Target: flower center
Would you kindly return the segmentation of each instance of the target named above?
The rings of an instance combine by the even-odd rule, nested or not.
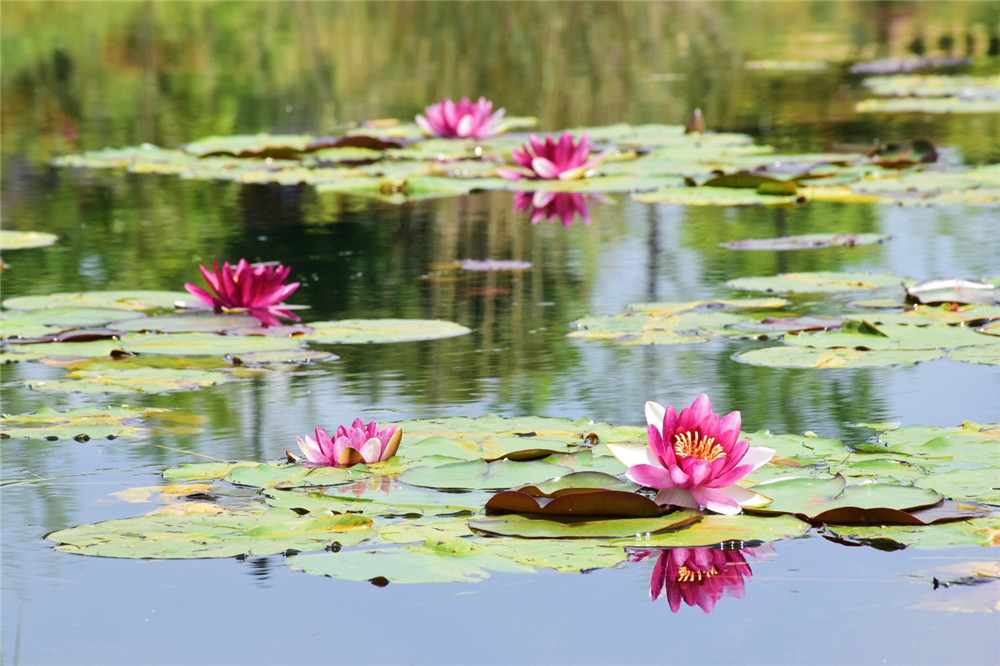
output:
[[[676,577],[678,582],[699,582],[705,579],[707,579],[718,574],[718,571],[714,565],[709,571],[691,570],[685,566],[681,566]]]
[[[676,434],[674,444],[676,455],[684,457],[694,457],[711,462],[727,455],[723,448],[714,437],[703,438],[700,432],[696,430]]]

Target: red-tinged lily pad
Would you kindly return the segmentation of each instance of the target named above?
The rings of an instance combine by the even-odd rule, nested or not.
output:
[[[923,304],[948,303],[991,305],[1000,303],[1000,288],[993,284],[981,281],[957,278],[934,278],[906,287],[907,301]]]
[[[757,322],[742,323],[739,327],[745,330],[769,333],[796,333],[805,331],[832,330],[839,329],[845,320],[838,317],[810,316],[793,316],[789,317],[767,317]]]
[[[762,239],[749,239],[737,241],[732,241],[720,244],[723,247],[738,250],[790,250],[813,249],[837,246],[850,247],[879,244],[889,240],[889,235],[869,233],[859,234],[811,234]]]
[[[484,505],[487,515],[502,513],[535,514],[550,516],[578,516],[637,517],[653,517],[662,515],[670,511],[656,504],[650,497],[633,492],[602,489],[583,489],[552,498],[546,497],[537,497],[522,491],[504,491],[496,494]]]
[[[0,229],[0,251],[36,248],[48,246],[54,244],[60,238],[56,235],[51,233],[35,231],[23,231],[7,229]]]
[[[46,407],[32,413],[0,416],[0,433],[9,438],[55,439],[111,439],[136,435],[143,429],[128,423],[146,416],[167,411],[163,409],[93,408],[79,408],[62,412]]]

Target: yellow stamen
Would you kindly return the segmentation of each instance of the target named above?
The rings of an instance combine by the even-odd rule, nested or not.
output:
[[[677,582],[699,582],[705,579],[707,579],[718,574],[718,571],[714,565],[709,571],[693,571],[682,565],[678,571],[677,578]]]
[[[702,438],[699,431],[688,431],[675,435],[675,451],[677,456],[699,458],[711,462],[727,455],[723,448],[714,437]]]

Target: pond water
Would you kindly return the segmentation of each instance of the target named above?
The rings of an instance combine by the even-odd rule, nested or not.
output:
[[[996,75],[1000,60],[989,52],[1000,14],[992,3],[199,3],[18,3],[5,5],[3,18],[2,221],[5,228],[57,233],[54,246],[4,253],[3,297],[105,289],[178,289],[211,259],[281,261],[303,284],[291,301],[309,306],[305,320],[385,317],[440,318],[471,327],[470,335],[428,342],[336,346],[339,358],[269,378],[159,396],[31,392],[21,381],[60,378],[64,370],[36,363],[3,364],[3,413],[123,404],[170,408],[179,416],[136,438],[84,442],[5,439],[2,444],[3,661],[10,664],[239,662],[576,663],[997,663],[1000,584],[934,586],[968,563],[997,563],[996,549],[882,550],[844,547],[811,533],[752,561],[744,598],[723,598],[712,613],[648,600],[651,560],[585,573],[496,574],[480,583],[378,586],[295,573],[280,556],[196,561],[138,561],[81,557],[58,552],[42,537],[55,530],[138,513],[112,492],[160,483],[162,469],[204,459],[277,460],[316,424],[486,415],[545,415],[641,426],[645,400],[680,406],[707,392],[719,411],[741,410],[744,431],[813,432],[860,445],[871,435],[856,423],[944,426],[1000,422],[1000,366],[940,360],[909,366],[821,371],[758,367],[731,360],[753,341],[631,347],[566,337],[575,318],[624,312],[629,303],[736,297],[725,280],[795,271],[836,270],[884,272],[915,278],[1000,276],[996,207],[917,207],[813,202],[800,207],[695,207],[640,203],[620,194],[591,205],[592,224],[531,223],[507,191],[395,205],[301,187],[245,185],[50,166],[56,156],[147,142],[172,147],[203,136],[263,132],[333,133],[352,120],[412,116],[439,98],[485,95],[517,116],[537,115],[542,130],[616,123],[681,123],[698,106],[714,130],[742,132],[787,151],[823,151],[836,146],[929,138],[948,160],[976,164],[1000,162],[1000,114],[858,114],[852,109],[866,94],[848,68],[855,61],[915,53],[975,56],[963,72]],[[723,241],[826,232],[888,234],[885,244],[812,250],[739,252],[718,246]],[[485,273],[462,281],[429,279],[428,265],[468,258],[529,260],[532,271]],[[800,304],[804,312],[833,314],[824,298]]]

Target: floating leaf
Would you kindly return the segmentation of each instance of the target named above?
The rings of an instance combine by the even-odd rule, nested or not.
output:
[[[0,416],[0,432],[12,438],[53,439],[71,439],[76,438],[97,439],[111,439],[138,434],[143,429],[126,423],[144,416],[168,411],[163,409],[93,408],[79,408],[62,412],[46,407],[32,413]]]
[[[433,467],[418,466],[405,471],[400,475],[399,480],[409,484],[428,488],[473,490],[504,489],[542,481],[556,477],[571,471],[567,468],[540,461],[518,462],[503,460],[488,463],[483,460],[450,463]]]
[[[853,247],[857,246],[878,244],[890,240],[888,235],[871,233],[847,234],[825,233],[827,234],[810,234],[762,239],[750,239],[720,243],[722,247],[739,250],[794,250],[822,248],[836,246]]]
[[[403,319],[377,319],[365,320],[356,319],[352,320],[326,321],[310,323],[314,331],[298,339],[321,343],[383,343],[427,340],[451,337],[467,334],[471,329],[453,322],[440,320]]]
[[[644,548],[651,547],[689,547],[712,546],[729,542],[748,542],[763,541],[767,542],[802,536],[810,529],[809,524],[787,515],[768,517],[764,517],[742,514],[733,516],[717,515],[708,515],[685,529],[656,533],[638,532],[630,538],[612,541],[613,545]]]
[[[633,199],[645,203],[665,203],[706,206],[790,205],[796,203],[797,195],[780,195],[760,194],[754,191],[724,187],[703,187],[668,187],[651,192],[631,195]]]
[[[993,284],[981,281],[956,278],[936,278],[923,281],[906,288],[907,297],[910,301],[923,304],[934,303],[954,303],[992,305],[1000,303],[1000,289]]]
[[[293,569],[311,574],[357,581],[363,581],[383,579],[387,582],[409,583],[476,582],[489,578],[489,571],[513,573],[528,573],[534,570],[495,555],[485,554],[469,554],[459,557],[452,553],[440,553],[430,549],[424,551],[398,547],[353,551],[296,557],[291,565]]]
[[[276,554],[291,550],[301,551],[322,550],[335,541],[342,545],[355,545],[375,535],[369,518],[353,515],[319,516],[301,516],[291,511],[273,509],[262,511],[222,511],[217,514],[200,513],[181,515],[159,514],[114,520],[76,527],[51,533],[46,538],[59,544],[56,549],[66,552],[106,557],[175,559],[180,558],[209,558]]]
[[[748,277],[729,280],[726,285],[732,288],[742,290],[784,294],[839,293],[863,290],[872,290],[889,287],[897,287],[907,279],[888,274],[855,273],[837,272],[813,272],[811,273],[786,273],[771,277]]]
[[[848,486],[844,477],[839,474],[829,478],[797,477],[771,480],[754,486],[750,489],[771,498],[772,502],[765,507],[753,508],[752,512],[765,514],[784,513],[807,517],[819,523],[825,522],[847,524],[920,523],[919,519],[914,519],[910,511],[936,505],[943,497],[933,490],[896,485],[874,483]]]
[[[874,351],[846,348],[817,349],[806,347],[777,346],[755,349],[735,354],[732,360],[753,365],[789,368],[816,368],[827,369],[881,367],[899,365],[908,365],[935,360],[945,356],[945,352],[938,350],[886,350]]]
[[[0,251],[24,249],[44,247],[54,244],[60,238],[56,235],[51,233],[35,231],[23,231],[7,229],[0,229]]]
[[[505,491],[495,494],[485,505],[487,514],[505,513],[536,514],[551,516],[598,516],[621,517],[653,517],[662,515],[667,512],[649,497],[634,492],[603,489],[590,489],[580,492],[574,492],[553,498],[537,497],[522,491]]]
[[[551,520],[512,514],[500,517],[477,518],[468,520],[469,527],[475,532],[501,536],[515,536],[529,538],[617,538],[647,533],[653,534],[670,531],[683,530],[700,521],[703,517],[700,513],[692,511],[675,511],[657,518],[626,518],[606,520]]]
[[[355,482],[371,476],[369,469],[362,465],[349,468],[329,467],[312,467],[294,464],[270,464],[265,463],[253,466],[240,466],[232,468],[224,478],[233,484],[264,488],[276,487],[280,488],[333,486]]]
[[[107,308],[126,310],[148,310],[162,308],[173,308],[175,303],[184,301],[192,297],[186,292],[135,290],[116,290],[108,291],[65,293],[55,293],[46,295],[17,297],[5,299],[2,304],[5,308],[19,310],[33,310],[41,308],[66,307]]]

